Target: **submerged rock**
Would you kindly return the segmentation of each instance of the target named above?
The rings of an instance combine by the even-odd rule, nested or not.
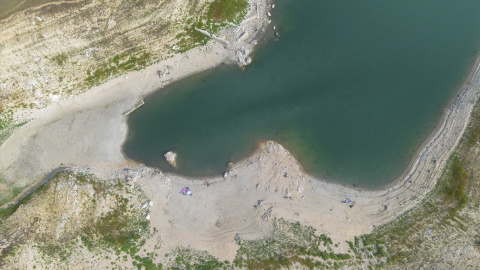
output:
[[[245,63],[246,65],[250,65],[252,61],[252,59],[251,58],[247,56],[245,59]]]
[[[174,167],[177,167],[177,153],[176,153],[172,151],[169,151],[163,155],[167,161],[171,165]]]
[[[168,163],[174,167],[177,167],[176,159],[177,155],[175,152],[171,151],[170,151],[166,153],[165,152],[164,156]]]
[[[238,58],[238,63],[237,61],[238,66],[242,68],[250,64],[251,64],[252,60],[250,56],[249,58],[250,51],[248,50],[238,50],[236,54]]]

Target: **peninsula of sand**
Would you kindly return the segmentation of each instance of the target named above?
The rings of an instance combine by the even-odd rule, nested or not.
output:
[[[16,181],[24,185],[33,186],[47,178],[55,170],[68,167],[78,171],[91,173],[103,179],[128,178],[132,185],[138,185],[155,204],[149,215],[151,224],[160,232],[163,244],[161,248],[166,250],[176,246],[189,246],[195,249],[206,250],[220,259],[233,259],[238,248],[234,240],[236,234],[245,239],[255,239],[266,235],[273,229],[271,223],[264,222],[265,218],[274,217],[301,222],[329,235],[335,242],[351,241],[354,236],[370,232],[377,226],[387,223],[413,207],[435,186],[467,125],[471,111],[480,93],[480,65],[476,68],[465,85],[446,110],[438,127],[419,150],[403,175],[389,185],[377,190],[364,190],[354,187],[331,183],[308,175],[302,169],[297,160],[281,145],[273,141],[264,141],[254,154],[240,162],[231,165],[229,171],[217,177],[206,179],[192,179],[160,171],[126,159],[121,151],[127,132],[126,118],[129,113],[142,104],[142,97],[175,81],[222,64],[249,63],[249,55],[266,28],[270,27],[268,13],[272,12],[270,3],[262,0],[250,0],[250,9],[244,21],[239,26],[223,31],[204,46],[195,48],[141,70],[123,75],[74,98],[53,103],[47,108],[24,114],[23,119],[35,119],[16,131],[0,148],[0,170],[6,181]],[[194,195],[186,200],[178,191],[189,186]],[[355,202],[355,207],[351,208],[341,202],[347,198]]]

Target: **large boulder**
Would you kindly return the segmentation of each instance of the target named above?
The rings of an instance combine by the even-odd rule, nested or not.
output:
[[[166,153],[165,152],[164,156],[168,163],[174,167],[177,167],[176,158],[177,158],[177,154],[175,152],[171,151],[170,151]]]

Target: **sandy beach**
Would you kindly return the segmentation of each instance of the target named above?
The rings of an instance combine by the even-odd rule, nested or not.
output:
[[[192,179],[159,171],[126,159],[121,151],[127,132],[126,115],[142,104],[144,96],[171,83],[191,75],[220,65],[238,62],[238,50],[251,52],[256,44],[255,32],[241,42],[235,39],[244,27],[252,27],[253,22],[262,26],[268,25],[266,14],[268,7],[265,1],[251,0],[250,5],[263,7],[246,15],[248,22],[218,36],[230,42],[228,46],[217,40],[212,40],[204,47],[199,47],[177,55],[140,71],[132,72],[110,81],[72,99],[60,101],[40,111],[31,112],[22,118],[35,118],[30,123],[15,132],[0,148],[0,169],[7,182],[16,182],[20,186],[33,185],[41,181],[51,172],[61,167],[74,167],[106,179],[129,177],[132,185],[139,185],[154,204],[150,212],[152,226],[158,229],[162,238],[162,251],[178,246],[188,246],[200,250],[207,250],[221,260],[233,260],[238,246],[233,238],[238,234],[244,239],[254,239],[267,235],[272,229],[269,219],[282,218],[311,226],[331,237],[333,241],[342,243],[336,251],[342,252],[347,249],[345,240],[351,241],[353,237],[370,232],[376,227],[393,220],[418,204],[435,185],[468,124],[470,113],[480,93],[480,67],[478,63],[469,80],[446,110],[437,128],[417,153],[403,175],[387,186],[374,190],[364,190],[354,187],[331,183],[310,176],[304,172],[296,159],[281,145],[272,141],[263,142],[252,156],[232,165],[227,175],[206,179]],[[178,192],[187,185],[192,191],[194,196],[183,196]],[[356,203],[352,208],[340,201],[346,197]],[[166,76],[157,76],[157,70],[167,71]]]

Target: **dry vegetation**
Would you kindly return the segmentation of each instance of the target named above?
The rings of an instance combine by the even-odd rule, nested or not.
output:
[[[398,219],[375,230],[372,234],[355,237],[352,242],[346,241],[349,247],[347,253],[339,253],[337,247],[343,243],[334,243],[327,235],[320,235],[311,227],[281,219],[269,220],[275,229],[265,238],[254,240],[244,240],[238,234],[235,239],[239,248],[233,261],[220,261],[207,252],[194,250],[187,247],[179,247],[164,253],[159,252],[162,243],[159,232],[149,226],[145,217],[149,210],[143,206],[148,200],[130,178],[104,181],[87,174],[63,171],[17,204],[0,211],[1,230],[0,235],[2,266],[23,268],[33,263],[40,268],[52,268],[60,269],[79,264],[85,267],[101,264],[103,268],[124,269],[135,267],[139,269],[236,269],[240,268],[253,269],[401,269],[407,268],[460,269],[474,269],[479,267],[480,259],[479,209],[480,189],[480,145],[477,134],[480,124],[480,108],[478,104],[473,112],[471,124],[435,189],[424,198],[421,204]]]
[[[0,241],[1,245],[0,258],[0,266],[4,269],[14,266],[18,268],[26,268],[34,264],[43,268],[49,265],[62,269],[69,268],[86,260],[85,266],[93,266],[104,256],[110,256],[112,262],[123,262],[127,261],[131,264],[152,264],[148,256],[139,251],[147,237],[152,237],[153,230],[150,230],[149,222],[144,216],[149,212],[147,207],[140,207],[149,201],[138,188],[127,179],[123,180],[103,181],[96,178],[91,175],[64,170],[58,173],[50,180],[41,186],[33,193],[25,197],[18,203],[0,211]]]
[[[25,10],[15,13],[0,21],[0,48],[2,65],[0,67],[0,111],[2,115],[10,109],[29,108],[43,108],[55,100],[68,98],[129,71],[138,70],[169,57],[176,52],[181,52],[206,43],[209,38],[195,31],[194,27],[214,32],[227,25],[226,21],[237,22],[243,17],[247,1],[214,1],[212,6],[211,0],[192,0],[188,1],[174,0],[111,1],[107,0],[96,1],[84,0],[82,1],[52,2],[42,5],[33,4]]]
[[[210,38],[198,32],[195,28],[216,32],[227,26],[226,22],[208,17],[209,12],[214,6],[218,9],[219,1],[204,0],[161,0],[125,1],[121,2],[105,0],[99,1],[77,1],[27,2],[32,5],[20,12],[15,13],[0,20],[0,110],[0,146],[19,127],[35,117],[35,112],[61,99],[68,99],[91,88],[128,72],[138,70],[169,57],[206,43]],[[0,206],[17,195],[25,188],[24,184],[13,185],[0,172]],[[226,1],[224,10],[228,16],[232,16],[232,21],[239,21],[245,14],[245,10],[234,5],[247,6],[244,1]],[[8,2],[0,2],[1,7]],[[35,179],[31,182],[36,182],[41,179]]]
[[[243,268],[255,269],[312,268],[416,269],[421,268],[447,269],[458,268],[478,268],[480,260],[479,206],[480,191],[480,107],[477,103],[467,131],[434,190],[422,199],[422,203],[398,219],[375,230],[372,234],[357,237],[350,243],[348,253],[334,252],[336,245],[327,235],[319,235],[313,228],[284,220],[271,220],[275,229],[268,237],[253,241],[236,238],[239,248],[235,261],[222,263],[208,253],[180,247],[165,254],[157,254],[161,239],[145,218],[149,207],[142,207],[149,199],[128,179],[100,180],[91,175],[67,170],[62,171],[16,204],[0,210],[0,269],[48,268],[65,269],[80,265],[86,268],[192,269]],[[56,99],[75,95],[109,79],[158,61],[177,51],[182,51],[206,42],[206,37],[192,30],[196,27],[215,31],[225,26],[224,21],[237,22],[245,1],[224,0],[206,1],[199,0],[181,1],[176,0],[121,2],[104,0],[95,3],[87,0],[56,3],[33,7],[11,15],[16,6],[8,7],[0,16],[0,48],[2,63],[0,67],[0,144],[20,123],[14,121],[13,112],[20,108],[41,108]],[[145,239],[153,239],[154,245],[148,245]]]
[[[449,163],[437,185],[423,200],[421,204],[394,221],[374,230],[371,234],[355,237],[354,241],[347,243],[350,248],[347,254],[336,254],[332,252],[332,242],[328,243],[328,236],[317,236],[312,228],[281,221],[270,237],[262,240],[242,243],[234,264],[239,268],[258,269],[299,268],[318,269],[475,269],[480,268],[480,234],[478,230],[480,223],[479,209],[480,205],[480,105],[477,104],[472,114],[470,124],[459,146],[450,159]],[[287,225],[287,229],[278,229],[282,223]]]

